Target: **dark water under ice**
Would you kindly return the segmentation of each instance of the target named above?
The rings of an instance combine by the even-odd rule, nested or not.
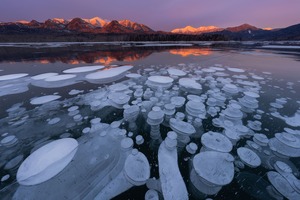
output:
[[[18,137],[18,145],[11,147],[0,146],[0,178],[8,174],[11,176],[8,180],[0,182],[0,199],[11,199],[19,186],[15,178],[19,164],[12,169],[4,169],[7,162],[19,155],[29,156],[37,141],[58,139],[64,133],[68,132],[72,138],[79,139],[83,134],[82,129],[90,125],[89,120],[99,116],[102,122],[109,124],[123,118],[123,110],[108,106],[96,111],[90,111],[89,106],[77,103],[83,96],[99,88],[106,88],[114,84],[129,81],[125,76],[104,84],[95,84],[81,76],[66,86],[47,87],[39,85],[33,85],[30,77],[40,74],[51,72],[62,74],[64,70],[76,67],[85,66],[104,65],[108,69],[124,65],[132,65],[131,73],[138,73],[148,77],[152,74],[168,75],[166,69],[171,68],[182,69],[192,76],[196,77],[195,69],[202,70],[216,65],[225,69],[226,77],[232,79],[233,83],[241,87],[248,87],[237,82],[234,75],[246,75],[249,79],[238,79],[257,83],[259,88],[259,110],[263,111],[258,117],[256,111],[243,118],[243,124],[247,125],[248,120],[257,120],[262,123],[261,130],[254,132],[263,134],[272,139],[275,133],[284,132],[285,127],[299,132],[300,126],[292,126],[271,114],[277,111],[281,116],[293,116],[300,107],[300,52],[294,51],[253,49],[249,48],[225,48],[179,47],[130,47],[91,45],[48,47],[0,47],[0,76],[10,74],[25,73],[29,76],[10,82],[0,81],[0,140],[5,137],[4,133]],[[223,187],[216,195],[208,196],[197,196],[190,185],[189,175],[192,156],[183,149],[178,154],[179,168],[187,187],[190,199],[210,198],[215,199],[266,199],[271,197],[264,192],[264,187],[270,184],[265,174],[271,170],[261,166],[254,169],[247,166],[243,169],[235,170],[235,174],[231,183]],[[157,147],[150,147],[151,139],[149,135],[150,128],[141,116],[136,120],[137,126],[134,135],[140,134],[146,139],[142,145],[133,145],[149,159],[151,170],[151,177],[159,178],[157,154]],[[30,104],[30,100],[36,97],[53,94],[61,96],[58,100],[61,104],[43,108]],[[147,189],[146,185],[134,187],[113,199],[143,199]],[[67,113],[67,109],[74,105],[79,105],[82,116],[86,118],[79,124],[73,124],[70,120],[63,117]],[[222,132],[223,128],[215,127],[212,122],[213,117],[208,115],[202,120],[204,132],[213,131]],[[230,153],[237,159],[236,148],[244,146],[251,137],[240,139]],[[19,92],[13,87],[15,95],[5,91],[10,84],[22,87],[22,80],[26,85],[24,91]],[[300,161],[299,157],[288,159],[294,165],[295,175],[299,179]],[[283,98],[288,102],[281,108],[273,108],[270,103],[274,103],[278,98]],[[163,140],[172,128],[162,125],[160,129]],[[23,109],[11,116],[7,110],[17,105]],[[203,78],[210,76],[216,79],[214,72],[208,72],[204,71],[197,75]],[[60,116],[62,121],[53,125],[46,124],[49,120]],[[202,84],[202,94],[206,94],[210,86],[205,80]],[[193,138],[190,140],[198,145],[197,154],[202,145],[199,138]],[[240,73],[227,70],[228,67],[241,69],[246,72]],[[72,90],[80,90],[80,94],[72,95],[68,94]],[[235,100],[242,97],[242,92],[231,98]],[[188,93],[180,90],[180,96],[187,97]],[[128,129],[128,124],[122,123],[121,128]],[[185,112],[184,107],[176,111]],[[144,90],[148,87],[143,85]]]

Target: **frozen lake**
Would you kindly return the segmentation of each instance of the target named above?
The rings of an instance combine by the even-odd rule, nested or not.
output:
[[[185,44],[164,46],[147,44],[130,45],[124,44],[62,44],[58,43],[46,45],[19,44],[0,45],[0,199],[176,199],[300,199],[300,53],[299,49],[262,48],[202,47]]]

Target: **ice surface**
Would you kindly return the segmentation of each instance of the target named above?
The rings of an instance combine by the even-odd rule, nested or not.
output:
[[[101,65],[99,66],[85,66],[77,67],[69,69],[62,71],[65,73],[83,73],[97,70],[102,69],[106,66],[101,66]]]
[[[265,45],[260,48],[264,48],[277,49],[300,49],[300,46],[293,46],[279,45]]]
[[[246,192],[249,195],[255,198],[256,199],[262,200],[269,199],[274,199],[274,197],[269,194],[268,190],[267,190],[270,185],[270,183],[264,179],[264,178],[253,173],[245,172],[240,172],[236,177],[237,182],[242,190]],[[279,198],[281,197],[282,198],[280,195]]]
[[[33,105],[38,105],[47,103],[58,99],[62,97],[58,95],[45,95],[47,96],[38,97],[31,100],[30,103]]]
[[[46,82],[52,82],[59,81],[63,81],[74,78],[77,76],[74,74],[68,74],[66,75],[61,75],[51,76],[45,79]]]
[[[40,148],[34,152],[28,157],[24,161],[19,168],[17,174],[17,180],[19,184],[24,185],[35,185],[46,181],[50,179],[56,175],[60,172],[70,163],[74,156],[77,150],[78,142],[74,139],[68,138],[60,139],[52,142]]]

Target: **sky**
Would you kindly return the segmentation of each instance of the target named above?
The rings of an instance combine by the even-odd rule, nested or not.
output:
[[[129,19],[129,20],[144,24],[155,30],[160,30],[169,31],[175,28],[180,28],[189,25],[196,27],[212,25],[220,27],[227,27],[240,25],[246,23],[262,28],[270,27],[275,28],[281,28],[300,23],[300,0],[1,0],[0,5],[0,22],[7,22],[21,20],[31,20],[44,21],[51,18],[58,18],[71,19],[76,17],[87,18],[91,18],[97,16],[104,19],[113,20]]]

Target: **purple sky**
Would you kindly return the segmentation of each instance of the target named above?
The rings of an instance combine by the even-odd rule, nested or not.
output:
[[[189,25],[197,27],[202,26],[213,25],[221,27],[236,26],[244,23],[248,23],[262,28],[267,27],[284,27],[295,24],[300,23],[300,0],[1,0],[0,5],[0,21],[4,22],[20,20],[29,20],[34,19],[41,21],[55,17],[69,19],[76,17],[87,18],[98,16],[105,19],[112,20],[127,19],[148,25],[155,30],[164,30],[168,31],[172,29]]]

